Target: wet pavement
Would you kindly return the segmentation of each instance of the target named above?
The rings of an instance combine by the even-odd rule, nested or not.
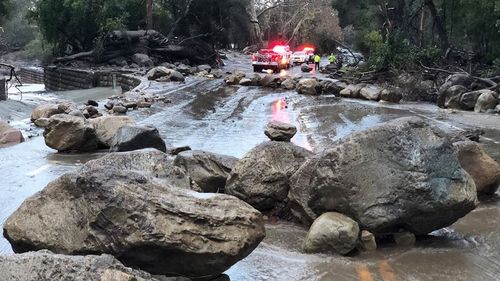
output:
[[[483,128],[486,133],[483,142],[487,151],[500,162],[500,116],[469,113],[456,113],[439,109],[433,105],[412,103],[395,105],[337,98],[332,96],[310,97],[300,96],[291,91],[270,90],[254,87],[224,86],[222,80],[207,80],[200,78],[191,78],[184,84],[149,84],[149,91],[168,96],[172,104],[157,103],[150,109],[129,112],[139,123],[156,126],[165,140],[173,146],[188,145],[193,148],[240,157],[259,143],[265,141],[264,128],[268,120],[278,120],[293,123],[300,129],[293,142],[316,152],[322,151],[334,141],[356,131],[372,127],[382,122],[404,116],[419,115],[440,126],[445,126],[459,130],[477,126]],[[403,248],[387,243],[375,252],[359,254],[349,257],[301,254],[301,246],[307,230],[299,226],[283,222],[267,224],[267,237],[251,255],[231,268],[228,273],[233,281],[259,280],[359,280],[367,281],[420,280],[497,280],[500,273],[500,202],[496,197],[481,204],[478,208],[452,226],[419,240],[414,248]],[[49,182],[64,173],[73,170],[87,161],[103,154],[59,154],[44,145],[43,137],[35,137],[26,142],[16,146],[0,150],[0,179],[0,225],[29,196],[40,190]],[[0,253],[11,253],[11,247],[3,237],[0,241]],[[87,99],[86,93],[77,96],[83,101]]]

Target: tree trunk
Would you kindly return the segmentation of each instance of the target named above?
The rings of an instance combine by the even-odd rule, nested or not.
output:
[[[256,11],[255,1],[253,0],[249,0],[247,6],[245,7],[247,15],[248,15],[250,20],[249,29],[250,41],[250,45],[256,45],[261,46],[262,44],[262,37],[261,30],[258,19]]]
[[[433,0],[426,0],[425,5],[428,7],[434,21],[439,38],[440,38],[441,44],[442,49],[445,50],[448,48],[449,44],[447,32],[445,24],[442,17],[439,15]]]
[[[147,30],[153,29],[153,0],[146,0],[147,4],[146,23],[146,30]]]

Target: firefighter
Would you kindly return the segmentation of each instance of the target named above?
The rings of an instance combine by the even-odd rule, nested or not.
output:
[[[330,64],[335,64],[337,60],[336,56],[335,56],[332,52],[328,58]]]
[[[318,71],[320,70],[320,65],[321,57],[317,54],[314,56],[315,70],[319,70]]]

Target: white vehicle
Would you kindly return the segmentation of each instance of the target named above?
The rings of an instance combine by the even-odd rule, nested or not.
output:
[[[309,61],[309,56],[306,52],[302,51],[296,51],[298,52],[294,52],[291,57],[291,61],[294,65],[301,64],[305,63]]]

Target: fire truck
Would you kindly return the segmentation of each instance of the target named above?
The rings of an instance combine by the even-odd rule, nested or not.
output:
[[[254,72],[261,72],[264,70],[271,70],[275,73],[279,73],[281,70],[291,68],[291,55],[292,53],[288,45],[277,45],[270,49],[262,49],[260,50],[252,56],[252,63]]]

